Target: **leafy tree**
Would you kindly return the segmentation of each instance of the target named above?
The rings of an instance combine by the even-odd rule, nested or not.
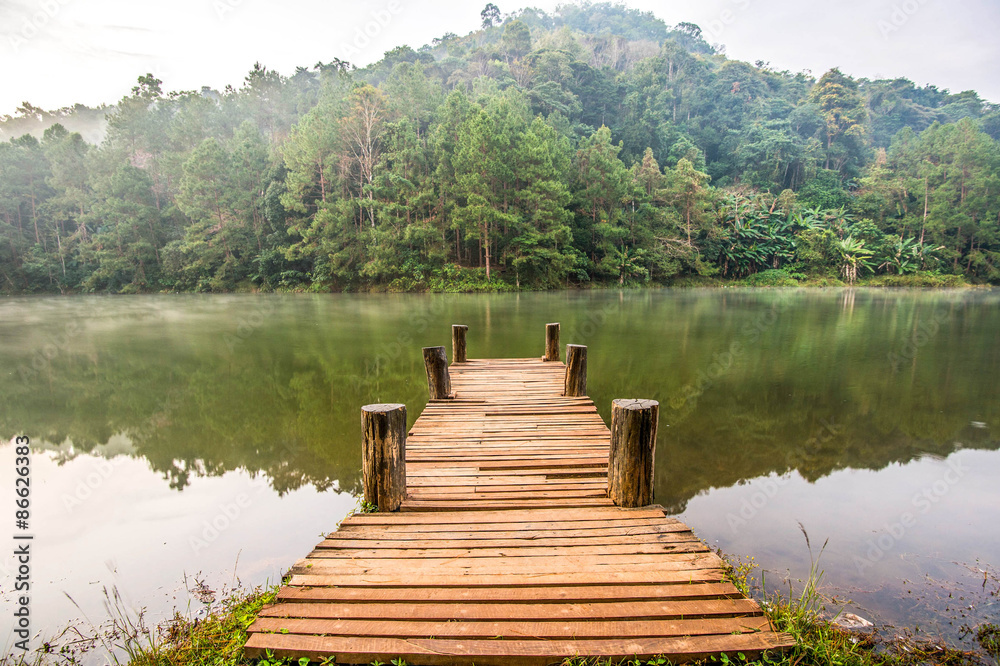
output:
[[[559,286],[570,273],[576,261],[571,226],[573,216],[568,206],[572,198],[563,176],[570,170],[571,151],[568,139],[559,136],[552,127],[539,118],[535,118],[522,137],[515,151],[516,169],[515,206],[519,214],[515,234],[509,243],[516,284],[525,283],[545,287]]]
[[[842,172],[850,170],[860,161],[863,148],[863,138],[866,134],[865,123],[867,116],[863,100],[859,94],[857,82],[841,73],[836,67],[823,75],[810,95],[810,100],[820,108],[825,124],[825,142],[826,156],[824,168]]]
[[[0,121],[0,292],[276,289],[365,290],[542,288],[596,280],[610,283],[665,282],[682,273],[740,278],[776,269],[852,280],[873,272],[907,274],[929,270],[963,275],[972,282],[1000,282],[1000,108],[970,91],[955,93],[901,79],[856,80],[835,69],[814,80],[810,74],[783,72],[716,54],[696,24],[666,25],[649,13],[602,2],[561,5],[551,13],[529,8],[505,17],[494,4],[483,9],[483,29],[464,35],[447,34],[418,49],[400,45],[361,70],[340,59],[298,68],[288,77],[257,63],[237,87],[168,92],[154,75],[144,75],[114,107],[44,110],[27,103]],[[770,272],[762,282],[790,280]]]
[[[694,228],[699,225],[703,218],[708,201],[706,187],[710,179],[708,175],[695,169],[692,163],[686,158],[682,158],[670,172],[668,178],[669,195],[673,202],[684,219],[684,226],[689,247],[693,244],[692,233]]]
[[[482,26],[485,30],[491,28],[499,23],[500,19],[500,11],[496,5],[489,2],[481,12]]]
[[[88,215],[88,223],[94,230],[85,252],[87,257],[98,265],[82,284],[82,288],[92,291],[133,292],[143,291],[157,287],[161,263],[159,250],[169,238],[162,227],[162,219],[156,205],[152,179],[140,168],[123,164],[111,177],[97,186],[95,193],[95,203]]]
[[[578,247],[587,253],[595,264],[608,254],[613,246],[623,242],[626,234],[622,224],[623,212],[622,207],[630,188],[630,174],[618,156],[623,146],[612,144],[610,130],[604,125],[581,143],[574,160],[574,200],[577,210],[577,226],[573,234]]]
[[[513,61],[524,56],[530,52],[532,44],[531,40],[530,31],[526,24],[519,20],[515,20],[507,23],[504,27],[504,32],[501,41],[502,48],[509,64]]]

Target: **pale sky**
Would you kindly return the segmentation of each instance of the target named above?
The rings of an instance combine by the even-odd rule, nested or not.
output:
[[[139,75],[150,72],[164,81],[164,90],[193,90],[205,85],[221,90],[229,83],[238,88],[256,60],[287,75],[298,65],[309,67],[339,57],[361,66],[380,59],[384,51],[405,43],[416,48],[449,31],[462,35],[478,27],[485,0],[472,2],[416,0],[374,0],[366,2],[299,0],[0,0],[0,115],[12,113],[23,100],[50,110],[78,102],[94,106],[115,102],[128,93]],[[906,77],[921,85],[930,83],[955,92],[973,88],[989,101],[1000,102],[1000,0],[683,0],[629,0],[628,6],[652,11],[669,25],[684,21],[700,24],[710,43],[725,44],[728,57],[750,61],[763,60],[778,70],[809,71],[818,76],[833,66],[857,77]],[[558,0],[541,0],[529,4],[551,12]],[[503,13],[525,6],[495,0]]]

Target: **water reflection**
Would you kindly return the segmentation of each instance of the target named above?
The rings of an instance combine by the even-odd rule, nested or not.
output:
[[[446,342],[451,321],[468,322],[471,354],[525,356],[538,351],[545,321],[562,320],[564,340],[591,345],[590,391],[606,418],[611,398],[630,395],[658,398],[663,405],[657,497],[676,512],[702,490],[793,468],[810,481],[846,467],[877,469],[927,453],[946,455],[956,446],[996,449],[997,391],[992,379],[1000,369],[1000,350],[994,335],[1000,324],[995,293],[891,293],[849,290],[834,292],[718,292],[538,294],[511,296],[162,297],[4,300],[0,306],[0,362],[18,381],[3,382],[1,436],[23,431],[50,442],[72,441],[75,451],[89,452],[125,435],[139,455],[180,490],[198,475],[216,476],[237,468],[266,474],[279,493],[307,485],[358,489],[359,406],[377,400],[406,401],[412,419],[425,403],[418,347]]]
[[[612,398],[649,397],[662,402],[656,474],[656,500],[676,513],[686,512],[696,530],[740,552],[766,554],[779,562],[804,557],[784,550],[797,527],[758,520],[736,539],[722,521],[732,508],[698,509],[763,478],[789,481],[769,507],[798,507],[815,518],[817,537],[858,532],[855,517],[904,497],[927,461],[972,455],[978,480],[993,462],[998,445],[1000,293],[974,292],[796,291],[572,292],[508,295],[362,295],[85,297],[0,300],[0,364],[7,376],[0,384],[0,438],[26,433],[45,456],[46,495],[55,502],[92,472],[73,466],[74,459],[124,461],[130,471],[107,482],[115,491],[100,512],[73,515],[64,507],[50,516],[53,532],[70,523],[82,529],[101,523],[106,512],[136,511],[125,529],[177,519],[193,502],[203,502],[199,520],[211,519],[212,499],[195,499],[199,488],[224,487],[231,479],[267,499],[268,513],[216,553],[255,547],[271,538],[265,531],[291,511],[283,499],[306,491],[319,504],[324,494],[355,493],[360,487],[360,405],[373,402],[405,402],[413,420],[427,401],[419,347],[448,343],[451,323],[467,323],[470,356],[526,357],[542,354],[545,322],[562,322],[562,342],[589,345],[589,391],[607,421]],[[959,493],[934,515],[968,517],[948,526],[947,539],[968,544],[979,538],[971,524],[992,496],[976,492]],[[150,557],[150,553],[107,536],[73,543],[98,561]],[[306,551],[323,524],[332,527],[340,515],[312,520],[304,545],[274,555],[285,567]],[[899,575],[899,563],[888,557],[864,573],[867,582]],[[131,496],[124,479],[140,479],[156,496]],[[1000,561],[995,541],[987,541],[983,553]],[[862,492],[855,481],[872,479]]]

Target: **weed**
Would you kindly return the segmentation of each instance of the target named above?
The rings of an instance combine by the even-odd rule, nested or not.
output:
[[[976,636],[979,643],[987,653],[996,658],[1000,659],[1000,626],[990,623],[978,627]]]

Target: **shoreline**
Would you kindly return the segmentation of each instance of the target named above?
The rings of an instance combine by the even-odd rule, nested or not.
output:
[[[555,288],[522,288],[499,280],[475,285],[461,284],[438,286],[414,285],[404,288],[392,284],[372,285],[355,288],[335,289],[312,285],[302,288],[261,289],[254,286],[226,291],[184,291],[104,292],[50,291],[26,293],[20,292],[0,292],[0,297],[63,296],[87,296],[98,295],[117,296],[194,294],[207,295],[262,294],[426,294],[521,293],[717,289],[799,289],[816,290],[827,289],[946,290],[987,290],[1000,288],[998,284],[969,282],[959,275],[918,274],[906,275],[882,275],[861,279],[851,284],[832,277],[793,277],[780,269],[755,274],[743,279],[724,279],[712,277],[689,276],[666,283],[584,283]]]

